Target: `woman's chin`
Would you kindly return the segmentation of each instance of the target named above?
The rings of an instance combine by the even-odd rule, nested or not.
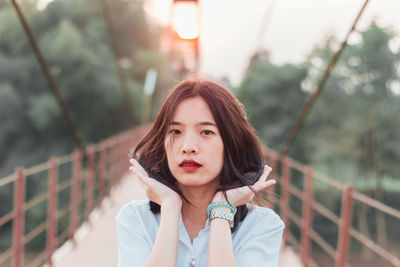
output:
[[[215,179],[202,177],[198,175],[183,175],[176,177],[176,178],[178,185],[185,187],[192,187],[209,186],[213,184],[214,183],[215,183],[217,187],[219,184],[217,180]]]

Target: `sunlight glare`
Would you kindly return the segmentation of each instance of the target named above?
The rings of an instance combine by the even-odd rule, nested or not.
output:
[[[197,38],[199,34],[198,19],[198,12],[196,3],[178,3],[174,5],[173,28],[179,36],[180,38],[185,39],[193,39]]]

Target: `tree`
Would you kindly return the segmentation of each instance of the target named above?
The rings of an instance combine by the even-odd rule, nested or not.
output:
[[[57,0],[50,2],[44,10],[38,10],[35,0],[26,0],[20,4],[38,42],[40,48],[56,80],[61,92],[84,139],[87,144],[94,143],[135,126],[127,117],[123,104],[123,98],[119,89],[101,10],[98,5],[93,5],[93,1],[67,0]],[[0,7],[0,151],[0,177],[10,174],[18,166],[28,167],[45,161],[52,156],[60,156],[72,152],[74,145],[66,127],[58,105],[36,60],[12,6],[1,2]],[[128,80],[129,89],[136,105],[140,106],[143,99],[142,86],[147,69],[152,67],[159,71],[157,87],[160,94],[174,82],[170,77],[174,75],[159,47],[161,30],[155,26],[150,27],[141,1],[132,1],[116,0],[110,4],[120,49],[119,59],[129,63],[125,69]],[[12,189],[5,187],[0,187],[0,216],[5,214],[12,205]],[[26,187],[28,197],[37,194],[39,190],[47,190],[43,180],[38,180]],[[43,220],[46,210],[42,209],[31,216],[26,226],[30,230],[34,221]],[[1,237],[10,230],[9,225],[0,230],[0,240],[7,240]],[[0,247],[8,244],[0,243]]]
[[[400,51],[392,51],[389,45],[394,36],[391,32],[372,23],[366,31],[360,33],[361,41],[357,44],[349,45],[340,59],[333,74],[329,79],[318,101],[306,123],[303,137],[299,142],[309,142],[313,149],[313,162],[315,166],[322,168],[333,177],[343,177],[345,182],[355,183],[356,188],[368,194],[374,194],[374,198],[384,202],[384,180],[391,181],[400,174],[400,169],[397,163],[400,159],[400,133],[398,129],[400,122],[400,98],[399,93],[395,91],[395,85],[399,83],[400,75],[398,67],[400,63]],[[316,50],[309,60],[310,74],[303,84],[312,85],[319,78],[321,65],[327,64],[327,59],[332,52],[331,47],[335,39],[330,39],[325,47]],[[375,217],[377,228],[376,234],[379,244],[387,246],[386,223],[383,213],[377,212]],[[372,235],[365,205],[361,205],[358,211],[360,230],[368,236]],[[396,185],[385,189],[400,190],[398,181]],[[312,144],[308,141],[312,135]]]
[[[261,138],[272,148],[279,149],[295,120],[306,98],[307,94],[301,90],[301,81],[306,77],[306,68],[301,65],[299,66],[288,64],[281,66],[273,65],[267,58],[256,60],[254,67],[250,73],[245,77],[239,90],[240,99],[244,106],[250,121],[259,133]],[[303,148],[297,147],[299,153],[298,158],[306,159],[300,152]]]
[[[400,62],[400,53],[389,49],[389,44],[394,35],[373,23],[366,31],[361,33],[361,42],[347,47],[339,61],[333,74],[329,79],[318,101],[307,122],[308,128],[312,128],[321,137],[315,139],[315,160],[329,162],[342,160],[352,164],[360,175],[365,176],[369,174],[375,177],[389,176],[394,177],[398,176],[399,170],[396,163],[400,158],[400,147],[397,141],[400,137],[397,127],[400,123],[400,119],[397,115],[400,111],[400,96],[393,91],[392,87],[399,79],[399,73],[396,67]],[[332,38],[322,50],[316,50],[310,59],[310,75],[306,80],[318,80],[320,66],[326,64],[327,59],[326,55],[331,54]],[[317,153],[317,147],[323,147],[325,152]],[[344,173],[337,173],[341,177]]]
[[[119,90],[112,58],[108,44],[106,31],[100,7],[89,1],[68,0],[57,0],[49,3],[45,10],[37,10],[36,1],[26,1],[21,4],[23,10],[63,95],[86,143],[96,142],[133,126],[123,106],[123,98]],[[63,155],[70,152],[74,146],[60,111],[29,45],[14,11],[11,5],[1,4],[0,12],[0,88],[3,88],[0,124],[0,148],[3,152],[0,156],[0,177],[10,173],[17,165],[29,166],[44,161],[51,155]],[[159,48],[161,29],[154,26],[150,26],[140,1],[126,1],[118,0],[111,3],[110,7],[120,49],[119,58],[129,63],[125,73],[129,80],[128,85],[136,105],[140,106],[143,98],[142,86],[147,69],[151,67],[156,68],[159,72],[157,88],[159,94],[174,82],[170,77],[172,72]]]
[[[305,163],[309,163],[319,170],[346,183],[353,183],[357,189],[385,202],[384,194],[385,190],[400,191],[400,183],[398,179],[400,172],[400,133],[398,129],[400,124],[400,51],[389,48],[395,34],[372,23],[366,31],[359,33],[360,43],[348,45],[327,82],[319,98],[306,120],[290,151],[290,156]],[[336,41],[334,37],[330,37],[325,43],[315,49],[308,59],[303,64],[278,66],[269,62],[268,57],[260,58],[257,54],[253,57],[251,65],[239,90],[239,94],[251,121],[264,141],[272,148],[278,149],[291,128],[301,109],[308,94],[313,90],[335,49]],[[385,246],[386,240],[385,220],[381,212],[375,217],[376,223],[368,220],[366,210],[358,209],[360,227],[366,235],[376,234],[379,243]],[[338,203],[336,194],[324,192],[322,202]],[[368,222],[377,224],[377,232],[369,230]],[[326,189],[315,187],[322,192]]]

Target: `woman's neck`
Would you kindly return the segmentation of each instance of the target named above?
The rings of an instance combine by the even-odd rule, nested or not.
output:
[[[202,187],[191,187],[189,188],[181,187],[182,192],[186,198],[190,201],[190,204],[184,201],[182,205],[182,219],[185,224],[185,226],[204,227],[207,220],[207,215],[206,210],[207,206],[211,203],[215,195],[215,189],[208,187],[200,188]]]

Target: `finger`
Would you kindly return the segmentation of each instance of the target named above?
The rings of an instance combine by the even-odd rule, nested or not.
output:
[[[130,160],[129,158],[129,162],[131,165],[135,165],[136,161],[135,159],[131,158]]]
[[[131,167],[129,168],[133,171],[134,175],[134,179],[135,177],[139,183],[141,187],[145,189],[146,187],[146,185],[145,181],[142,177],[142,175],[138,174],[133,170],[132,170],[133,168]]]
[[[128,161],[132,164],[131,165],[136,167],[140,169],[143,169],[144,170],[140,163],[135,159],[131,159]]]
[[[144,178],[150,178],[148,174],[144,168],[137,162],[137,168],[138,170]]]
[[[133,159],[129,159],[131,160],[129,161],[132,165],[132,167],[135,167],[137,171],[139,171],[142,175],[147,176],[149,175],[147,173],[137,160]]]
[[[132,166],[128,168],[130,169],[128,170],[132,171],[133,175],[136,177],[142,176],[142,175],[136,167]]]
[[[266,181],[268,176],[272,170],[272,168],[267,165],[265,165],[264,168],[262,175],[260,177],[257,182],[261,181],[262,182]]]
[[[137,176],[137,179],[141,187],[144,189],[146,188],[146,185],[142,178],[139,176]]]
[[[135,159],[130,159],[129,161],[133,166],[142,167],[140,163]]]
[[[133,165],[129,167],[129,170],[133,171],[134,173],[140,175],[138,174],[143,175],[143,171],[137,166],[135,165]]]
[[[231,199],[230,195],[234,195],[237,196],[232,199],[238,198],[239,201],[235,201],[235,206],[240,206],[245,204],[249,202],[253,199],[255,195],[254,193],[257,192],[256,188],[254,188],[254,184],[253,186],[245,186],[230,190],[235,190],[230,193],[232,194],[227,194],[229,202]],[[252,189],[249,188],[251,187]]]
[[[256,184],[253,185],[253,189],[257,192],[259,192],[276,183],[276,180],[274,179],[269,179],[269,180],[262,182],[261,181],[256,183]]]
[[[137,177],[142,184],[147,184],[149,178],[147,174],[142,172],[140,169],[134,166],[130,166],[132,167],[129,167],[129,171],[130,169],[133,173],[135,177]]]
[[[139,175],[140,175],[145,179],[149,178],[148,174],[143,169],[136,166],[133,166],[135,172]]]

